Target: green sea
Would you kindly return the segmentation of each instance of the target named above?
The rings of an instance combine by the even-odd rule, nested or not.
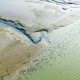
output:
[[[54,32],[49,35],[50,41],[52,43],[49,43],[49,47],[45,50],[32,61],[32,63],[27,67],[29,68],[25,68],[21,70],[17,76],[17,79],[15,80],[80,80],[80,22],[79,20],[77,24],[77,22],[69,26],[66,26],[64,29],[64,27],[54,31]]]

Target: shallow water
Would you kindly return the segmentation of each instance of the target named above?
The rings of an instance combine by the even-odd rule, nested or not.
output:
[[[19,79],[26,80],[80,80],[80,28],[79,24],[80,26],[80,21],[77,22],[71,25],[64,28],[62,28],[53,32],[53,33],[49,35],[51,43],[48,49],[45,50],[42,54],[35,58],[29,67],[30,68],[25,68],[21,70],[17,76],[17,79],[15,80],[21,80]]]

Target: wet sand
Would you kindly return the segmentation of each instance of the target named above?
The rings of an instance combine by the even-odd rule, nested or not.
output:
[[[24,65],[26,64],[26,65],[30,63],[30,61],[34,58],[32,57],[36,57],[34,56],[40,53],[40,50],[44,49],[43,48],[42,44],[41,46],[42,43],[39,44],[35,46],[32,44],[28,45],[28,44],[24,42],[24,43],[20,41],[22,40],[18,40],[13,37],[11,38],[7,32],[5,31],[0,31],[0,44],[1,42],[0,49],[0,57],[1,55],[0,60],[0,80],[4,79],[4,77],[12,75],[14,72],[15,74],[15,71],[19,69]]]

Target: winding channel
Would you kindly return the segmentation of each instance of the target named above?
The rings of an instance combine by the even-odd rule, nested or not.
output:
[[[6,24],[6,25],[14,28],[21,32],[22,34],[29,38],[29,39],[33,44],[37,44],[37,43],[41,42],[41,41],[44,36],[40,36],[38,40],[37,41],[28,33],[27,32],[24,28],[24,26],[19,22],[18,22],[11,20],[4,19],[0,18],[0,23]],[[48,33],[48,30],[46,29],[41,29],[33,32],[43,32],[44,31]]]

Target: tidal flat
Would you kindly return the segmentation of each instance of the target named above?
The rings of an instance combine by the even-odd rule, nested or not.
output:
[[[6,0],[0,0],[0,80],[80,80],[80,63],[79,65],[80,59],[79,60],[80,54],[80,13],[80,1],[78,0],[24,0],[7,0],[7,2],[4,1]]]

